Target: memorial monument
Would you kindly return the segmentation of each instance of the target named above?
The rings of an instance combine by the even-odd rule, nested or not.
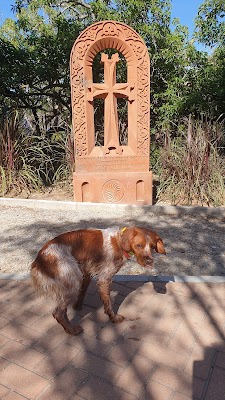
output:
[[[115,21],[102,21],[92,25],[82,32],[75,42],[71,52],[70,69],[71,80],[72,114],[73,128],[75,143],[75,170],[73,178],[74,186],[74,200],[80,202],[91,202],[133,204],[152,204],[152,174],[149,170],[150,132],[150,64],[148,50],[143,40],[133,29],[126,25]],[[94,103],[95,99],[104,99],[104,143],[100,146],[95,142]],[[127,114],[128,124],[126,145],[120,143],[119,132],[117,99],[127,99]],[[104,66],[104,79],[98,83],[94,82],[92,66],[96,55],[101,52],[101,62]],[[116,69],[120,59],[120,53],[125,58],[127,67],[127,82],[118,83],[116,79]],[[104,51],[108,49],[114,49],[115,51],[110,58]]]

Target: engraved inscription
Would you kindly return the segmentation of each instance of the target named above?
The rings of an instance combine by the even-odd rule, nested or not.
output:
[[[109,158],[107,156],[103,157],[80,157],[77,159],[76,168],[77,172],[101,172],[124,171],[134,171],[134,162],[135,164],[135,171],[141,171],[145,172],[148,171],[149,164],[149,160],[143,157],[131,156],[118,156]]]

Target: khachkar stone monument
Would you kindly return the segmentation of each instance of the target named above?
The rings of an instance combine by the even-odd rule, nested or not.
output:
[[[150,62],[147,48],[140,36],[130,27],[116,21],[103,21],[92,25],[81,33],[72,47],[70,66],[71,70],[72,109],[73,128],[75,144],[74,200],[80,202],[124,203],[127,204],[152,204],[152,174],[149,170],[150,126]],[[127,99],[128,107],[128,136],[126,145],[120,145],[119,135],[117,101],[118,97]],[[94,99],[104,99],[104,142],[103,146],[96,145],[95,138],[94,107]],[[92,65],[95,57],[101,51],[101,62],[104,66],[104,81],[99,83],[93,81]],[[127,82],[117,84],[116,77],[116,70],[119,59],[119,52],[125,58],[127,66]],[[107,49],[113,49],[117,51],[110,57],[103,51]]]

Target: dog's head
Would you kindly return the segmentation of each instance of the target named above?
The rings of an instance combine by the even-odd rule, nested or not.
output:
[[[135,256],[137,261],[141,266],[146,267],[153,267],[153,260],[152,251],[154,250],[159,253],[166,254],[163,241],[162,240],[157,233],[149,229],[134,226],[134,227],[123,228],[121,232],[121,247],[128,255],[131,251]]]

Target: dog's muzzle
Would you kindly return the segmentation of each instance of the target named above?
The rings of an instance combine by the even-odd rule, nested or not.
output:
[[[149,256],[144,258],[145,266],[145,267],[152,268],[153,268],[153,257]]]

